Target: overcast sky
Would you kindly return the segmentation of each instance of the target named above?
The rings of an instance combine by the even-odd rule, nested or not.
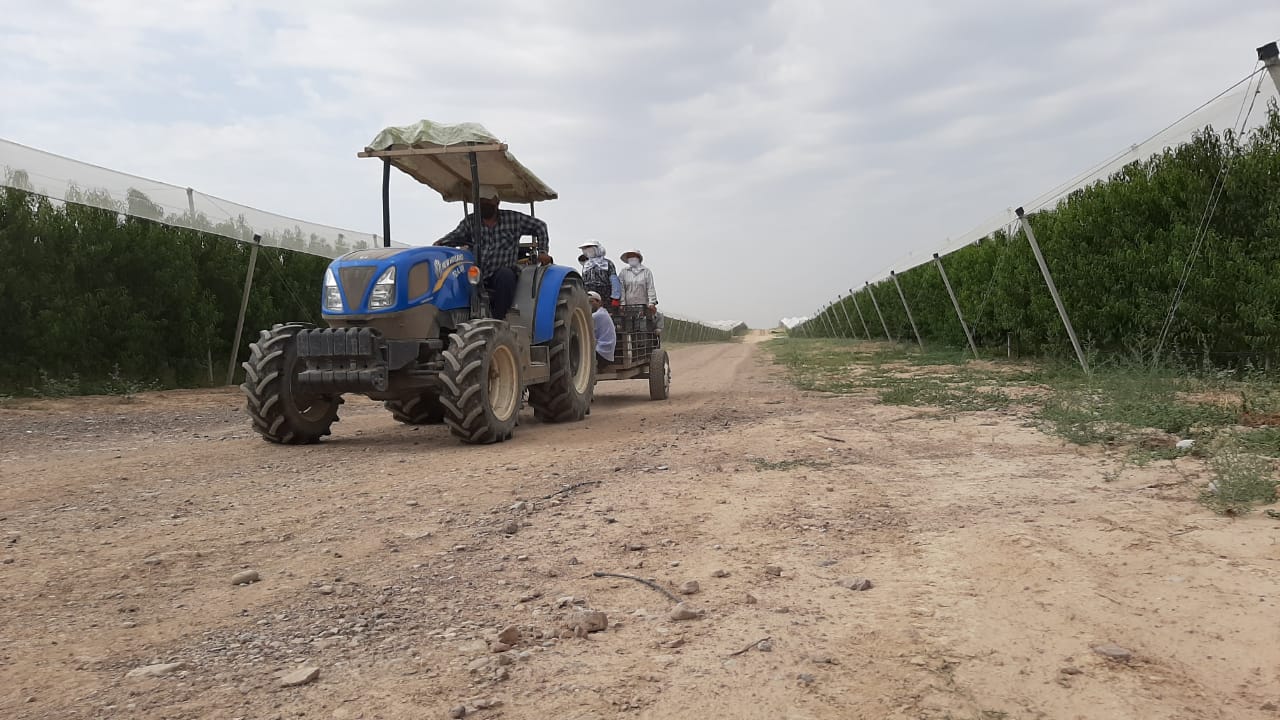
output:
[[[655,273],[663,309],[705,319],[740,319],[760,328],[809,311],[912,251],[923,254],[1007,207],[1023,203],[1178,118],[1254,69],[1254,48],[1280,36],[1280,5],[1235,0],[910,2],[494,0],[484,3],[425,0],[311,0],[307,2],[192,0],[176,5],[132,0],[0,0],[0,137],[310,221],[380,233],[380,165],[354,156],[382,127],[418,121],[479,122],[510,145],[515,155],[561,194],[541,207],[558,262],[574,265],[579,241],[598,238],[614,257],[634,246]],[[393,179],[393,238],[427,245],[456,224],[462,211],[404,176]]]

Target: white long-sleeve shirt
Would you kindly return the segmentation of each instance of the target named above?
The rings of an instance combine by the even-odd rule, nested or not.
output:
[[[616,332],[613,317],[602,307],[593,312],[592,318],[596,339],[596,353],[605,359],[611,361],[615,359],[616,339]]]
[[[656,305],[658,301],[653,276],[650,270],[642,265],[638,268],[634,268],[628,265],[617,272],[622,285],[622,295],[621,304],[626,305]]]

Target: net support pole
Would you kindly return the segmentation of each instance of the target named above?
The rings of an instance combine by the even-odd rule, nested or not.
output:
[[[1257,54],[1258,60],[1264,64],[1272,80],[1278,91],[1280,91],[1280,50],[1276,42],[1272,42],[1257,49]]]
[[[195,221],[194,189],[187,186],[186,191],[190,216],[190,222],[194,228]]]
[[[389,203],[389,188],[391,172],[391,164],[389,160],[384,158],[381,193],[384,247],[391,247],[391,241],[390,216]]]
[[[855,292],[850,288],[850,298],[860,320],[861,325],[864,329],[864,333],[868,341],[872,339],[863,314],[857,301]]]
[[[923,351],[924,347],[919,333],[904,293],[894,271],[890,271],[890,277],[892,278],[905,310],[914,335],[921,350]]]
[[[849,339],[856,339],[856,334],[852,325],[850,317],[847,312],[847,308],[843,304],[844,297],[838,295],[837,304],[844,318],[846,327],[848,328],[850,334]]]
[[[964,319],[960,305],[947,276],[945,269],[940,259],[939,254],[934,253],[933,258],[952,303],[960,324],[964,332],[970,348],[974,355],[975,359],[979,359],[978,353],[969,327]]]
[[[1085,374],[1090,374],[1086,359],[1066,309],[1059,294],[1028,219],[1022,207],[1018,207],[1015,212],[1028,239],[1029,243],[1063,323],[1071,341],[1079,362]]]
[[[832,334],[833,338],[843,337],[840,327],[839,319],[836,314],[835,303],[828,304],[826,312],[829,318],[832,329]]]
[[[831,337],[835,337],[835,331],[834,324],[830,316],[830,306],[828,305],[822,309],[820,316],[822,319],[827,332],[828,332]]]
[[[873,290],[868,282],[866,285],[874,307],[881,323],[887,339],[893,342],[898,342],[890,333]]]
[[[242,298],[227,373],[226,385],[232,385],[239,349],[252,283],[256,260],[261,240],[261,235],[255,233],[253,237],[253,244],[251,248]]]

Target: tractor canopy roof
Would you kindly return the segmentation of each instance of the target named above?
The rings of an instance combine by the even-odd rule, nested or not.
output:
[[[557,199],[557,193],[518,161],[501,141],[481,125],[474,123],[447,125],[424,119],[412,125],[384,128],[357,156],[381,158],[418,181],[436,190],[446,202],[471,201],[473,193],[468,153],[476,152],[480,184],[495,187],[502,202],[527,203]]]

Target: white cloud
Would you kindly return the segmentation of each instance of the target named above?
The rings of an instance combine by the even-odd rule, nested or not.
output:
[[[804,0],[618,3],[566,0],[465,4],[400,0],[236,3],[202,0],[176,8],[122,0],[40,3],[0,13],[1,137],[316,222],[380,233],[377,164],[354,155],[383,126],[420,120],[479,121],[510,143],[516,155],[562,194],[537,213],[551,223],[554,255],[571,263],[579,239],[598,236],[611,248],[642,247],[658,279],[665,309],[698,317],[744,317],[758,326],[811,310],[905,256],[921,257],[985,219],[1056,185],[1170,122],[1251,69],[1252,49],[1280,32],[1280,10],[1258,5],[1091,0],[1012,4],[985,0],[925,4]],[[461,211],[402,177],[392,186],[395,239],[429,242],[455,224]]]

